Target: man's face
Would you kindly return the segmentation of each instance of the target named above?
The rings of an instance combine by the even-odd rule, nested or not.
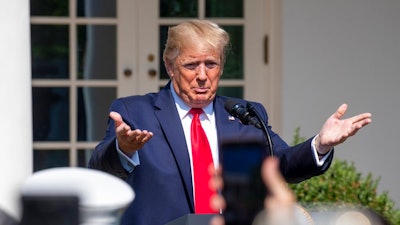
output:
[[[172,79],[173,87],[176,92],[183,100],[186,104],[193,108],[200,108],[205,106],[212,102],[215,97],[220,77],[222,74],[223,65],[221,65],[221,54],[216,50],[211,50],[198,43],[197,45],[193,45],[189,48],[182,49],[179,55],[174,62],[167,63],[167,69],[169,74]]]

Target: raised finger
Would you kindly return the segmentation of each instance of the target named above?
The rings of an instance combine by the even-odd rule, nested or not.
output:
[[[339,119],[342,118],[342,117],[345,113],[346,112],[348,107],[347,104],[343,104],[340,106],[339,107],[334,114],[334,117]]]
[[[268,189],[271,193],[271,195],[278,199],[287,203],[289,203],[293,202],[295,197],[294,196],[289,189],[286,182],[285,181],[279,170],[279,162],[277,158],[268,157],[264,162],[262,168],[262,174],[263,178],[267,185]]]
[[[123,120],[120,114],[116,112],[112,111],[111,113],[110,111],[109,117],[113,120],[114,120],[115,125],[116,127],[120,126],[123,122]]]
[[[144,130],[142,134],[144,135],[142,136],[141,137],[141,142],[145,143],[150,140],[153,136],[153,133],[151,132],[146,131],[148,130]]]
[[[352,117],[350,119],[354,125],[356,123],[362,122],[362,124],[367,124],[371,122],[371,115],[372,117],[371,113],[362,113],[364,114],[360,114]]]
[[[223,180],[221,174],[221,167],[218,167],[216,170],[213,164],[210,164],[208,168],[208,171],[211,176],[211,178],[210,187],[214,190],[221,190],[223,187]]]
[[[136,140],[139,142],[144,142],[143,138],[144,139],[147,136],[148,132],[147,130],[141,130],[137,129],[133,131],[135,132],[133,133],[136,133]]]
[[[129,137],[127,137],[128,141],[132,142],[137,141],[138,141],[138,138],[141,131],[138,129],[134,129],[136,130],[129,130],[131,131],[127,132],[127,136]]]

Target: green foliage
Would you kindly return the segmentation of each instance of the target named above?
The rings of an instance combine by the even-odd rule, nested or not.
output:
[[[297,127],[295,130],[294,136],[293,139],[292,146],[296,145],[305,141],[307,139],[304,137],[300,136],[300,127]]]
[[[373,178],[372,174],[364,176],[356,170],[354,163],[349,163],[343,160],[334,159],[331,166],[325,174],[309,179],[298,184],[290,184],[289,186],[294,192],[298,200],[301,204],[312,205],[316,206],[320,204],[335,203],[335,207],[348,206],[360,206],[368,208],[383,216],[385,218],[392,224],[400,224],[400,210],[395,208],[394,203],[389,197],[387,192],[379,193],[377,191],[380,178],[376,179]],[[299,136],[300,129],[296,127],[294,138],[293,145],[301,142],[306,139]]]

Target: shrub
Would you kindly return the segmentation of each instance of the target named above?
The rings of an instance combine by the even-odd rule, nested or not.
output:
[[[384,217],[389,223],[395,225],[400,223],[400,210],[394,207],[394,201],[392,201],[388,195],[388,192],[378,193],[377,188],[379,184],[380,178],[374,179],[371,173],[366,176],[364,176],[359,172],[356,169],[353,162],[349,163],[344,160],[334,159],[331,166],[325,174],[312,178],[297,184],[291,184],[289,185],[295,194],[299,203],[309,206],[316,206],[324,204],[335,203],[335,207],[337,207],[353,205],[365,207]],[[298,144],[306,139],[299,135],[300,128],[296,128],[295,131],[293,145]]]

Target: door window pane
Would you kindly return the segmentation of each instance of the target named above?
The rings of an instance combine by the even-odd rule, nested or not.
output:
[[[112,25],[82,25],[78,27],[78,49],[77,47],[78,55],[78,79],[116,79],[116,45],[116,26]]]
[[[223,74],[222,79],[243,79],[244,70],[243,67],[243,55],[244,51],[243,46],[243,26],[221,26],[229,33],[231,40],[231,44],[230,48],[226,51],[226,60]]]
[[[68,16],[69,12],[68,11],[69,7],[68,6],[68,0],[30,0],[30,12],[31,16]]]
[[[78,0],[77,3],[77,13],[78,17],[102,17],[115,18],[116,16],[116,0]]]
[[[239,98],[243,98],[243,87],[239,86],[231,87],[222,87],[220,86],[217,91],[217,94],[220,95],[226,96]]]
[[[32,78],[49,78],[47,79],[55,78],[62,79],[68,78],[69,74],[69,34],[67,25],[31,25],[31,44],[32,66]]]
[[[160,79],[169,79],[166,69],[164,65],[163,56],[163,51],[164,51],[168,33],[168,28],[173,25],[163,25],[159,27],[159,39],[160,37],[159,44],[159,51],[160,49],[159,56],[159,70],[157,71],[160,71]]]
[[[231,17],[238,18],[243,18],[243,0],[206,0],[206,17],[212,17],[219,18],[217,17],[233,18]]]
[[[69,140],[69,92],[68,88],[47,88],[35,87],[32,88],[33,108],[33,137],[34,141],[65,141]]]
[[[77,158],[78,156],[77,162],[77,166],[80,167],[88,167],[88,163],[93,151],[93,149],[79,149],[78,151]]]
[[[161,18],[166,17],[197,17],[198,15],[198,1],[196,0],[160,0],[159,4],[160,10],[159,10]]]
[[[68,167],[69,165],[69,150],[44,150],[34,149],[33,156],[34,162],[34,166],[33,170],[34,172],[45,169],[59,167]]]
[[[107,124],[109,106],[110,106],[112,101],[116,98],[116,94],[117,92],[116,88],[88,87],[78,88],[78,117],[78,133],[77,131],[79,141],[99,141],[104,137]]]

